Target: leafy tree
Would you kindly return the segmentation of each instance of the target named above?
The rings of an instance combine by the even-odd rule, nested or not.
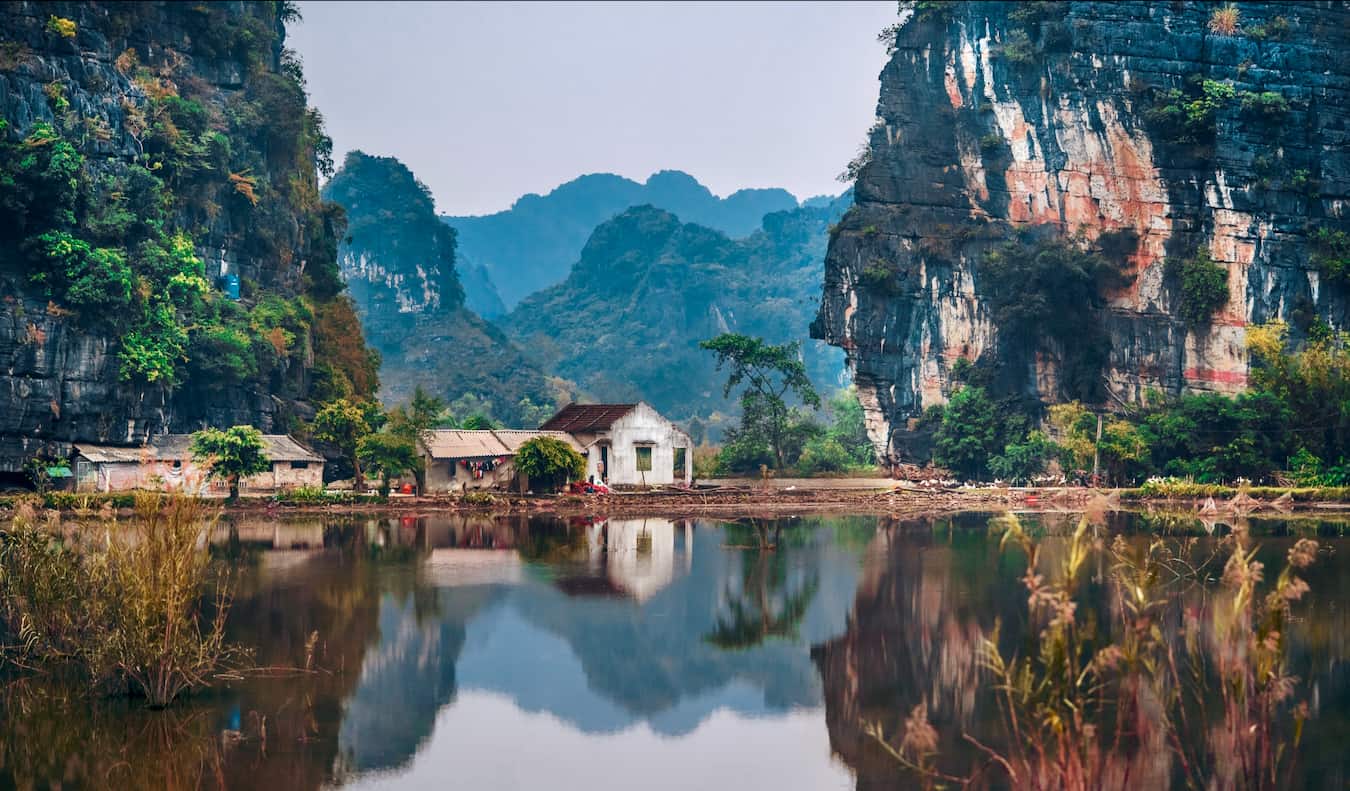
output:
[[[828,404],[833,420],[827,435],[839,444],[845,451],[851,464],[869,465],[875,463],[876,457],[875,449],[867,432],[865,417],[862,406],[858,398],[856,388],[852,387],[838,391]]]
[[[417,481],[419,493],[425,490],[425,461],[418,446],[425,442],[428,432],[438,427],[446,408],[444,400],[428,393],[418,384],[407,407],[398,407],[390,414],[389,423],[390,430],[413,449],[413,462],[404,469],[412,470]]]
[[[331,402],[318,411],[313,422],[313,435],[317,440],[331,444],[352,466],[354,473],[354,486],[357,491],[364,490],[364,477],[360,459],[357,453],[361,440],[377,428],[383,417],[379,412],[378,406],[370,402],[354,402],[344,398]]]
[[[793,414],[784,397],[791,393],[808,406],[819,407],[820,400],[807,376],[805,367],[800,358],[799,344],[770,345],[761,339],[738,334],[726,333],[700,343],[700,348],[713,352],[717,357],[717,370],[729,365],[730,373],[723,392],[726,397],[743,382],[749,384],[741,396],[742,416],[742,430],[763,436],[772,451],[777,470],[784,468],[793,426]]]
[[[271,462],[265,454],[265,447],[261,431],[251,426],[237,425],[225,430],[207,428],[193,434],[190,445],[194,460],[208,464],[208,477],[225,479],[229,485],[229,498],[236,501],[239,494],[239,482],[241,478],[268,471],[271,467]]]
[[[375,474],[380,477],[379,494],[388,496],[391,479],[409,470],[418,470],[421,466],[421,458],[414,443],[406,436],[389,430],[365,435],[357,443],[356,456],[362,466],[363,472]],[[419,487],[422,479],[419,475]]]
[[[481,414],[474,414],[465,418],[459,427],[465,430],[489,430],[497,427],[497,424],[491,418]]]
[[[1254,388],[1270,394],[1288,409],[1290,435],[1297,437],[1297,443],[1319,458],[1330,461],[1350,456],[1350,336],[1345,333],[1327,333],[1324,337],[1308,341],[1299,348],[1292,347],[1285,324],[1277,322],[1248,330],[1248,347],[1252,361],[1251,381]]]
[[[1192,328],[1204,327],[1210,323],[1214,313],[1229,302],[1228,273],[1226,269],[1212,260],[1207,251],[1202,249],[1186,259],[1168,258],[1164,266],[1164,274],[1177,298],[1177,314]]]
[[[515,457],[515,467],[517,472],[528,477],[533,488],[539,488],[534,482],[546,482],[554,491],[571,480],[579,480],[585,473],[585,459],[565,441],[553,437],[541,436],[530,439],[521,445]]]
[[[1041,431],[1031,431],[1023,441],[1006,444],[1002,453],[991,457],[988,463],[989,470],[997,478],[1007,480],[1015,484],[1024,484],[1034,476],[1042,472],[1055,447]]]
[[[990,458],[997,453],[997,417],[993,403],[983,388],[966,386],[956,391],[949,400],[942,414],[942,419],[934,436],[934,459],[940,464],[968,477],[977,478],[985,473]]]
[[[834,472],[846,470],[855,462],[837,438],[830,436],[812,438],[805,445],[797,462],[797,469],[804,474],[810,475],[822,472]]]

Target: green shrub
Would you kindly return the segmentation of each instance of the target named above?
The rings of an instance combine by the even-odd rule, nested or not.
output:
[[[1186,90],[1172,89],[1154,91],[1151,103],[1144,111],[1144,119],[1153,126],[1165,141],[1176,144],[1193,144],[1208,145],[1214,142],[1216,131],[1216,119],[1218,111],[1237,95],[1231,84],[1207,79],[1197,80],[1188,80]]]
[[[806,443],[796,465],[799,472],[807,476],[825,472],[836,472],[848,469],[852,462],[849,454],[838,440],[830,437],[816,437]]]
[[[520,474],[529,477],[532,489],[557,489],[570,481],[579,480],[585,475],[586,460],[566,442],[552,437],[542,436],[529,439],[518,448],[515,460],[515,468]]]
[[[77,25],[73,20],[54,15],[50,15],[46,23],[45,28],[48,33],[62,38],[69,39],[75,38],[77,34]]]
[[[1004,140],[1001,134],[993,132],[984,135],[980,138],[979,143],[981,150],[986,153],[991,153],[1000,150],[1004,145]]]
[[[1343,231],[1318,226],[1310,235],[1312,251],[1310,261],[1324,277],[1341,284],[1350,283],[1350,235]]]
[[[1026,31],[1021,29],[1011,29],[1007,34],[1004,42],[996,50],[996,54],[1011,63],[1019,65],[1026,65],[1034,63],[1039,59],[1039,52]]]
[[[496,502],[496,498],[490,493],[483,491],[467,491],[459,499],[461,504],[472,506],[488,506],[492,505]]]
[[[1245,115],[1267,123],[1278,123],[1288,112],[1290,108],[1288,100],[1281,93],[1272,91],[1255,92],[1243,91],[1241,95],[1241,110]]]
[[[1206,250],[1198,250],[1191,257],[1183,259],[1170,258],[1165,261],[1164,275],[1171,282],[1171,289],[1177,301],[1176,313],[1191,329],[1209,325],[1214,313],[1229,302],[1228,273],[1226,268],[1214,262]]]

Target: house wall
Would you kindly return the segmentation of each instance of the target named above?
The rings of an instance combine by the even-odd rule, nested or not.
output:
[[[686,433],[645,403],[639,403],[632,411],[612,424],[609,431],[595,440],[588,434],[587,477],[594,476],[598,482],[603,477],[599,474],[600,448],[593,442],[602,441],[607,436],[610,443],[607,482],[612,485],[672,485],[678,481],[689,483],[692,473],[692,443]],[[636,447],[645,443],[652,446],[652,471],[638,473]],[[686,448],[683,474],[678,476],[673,472],[674,451],[677,446]]]
[[[228,494],[228,483],[223,480],[208,480],[206,469],[189,460],[176,467],[170,461],[157,461],[98,463],[94,465],[96,474],[89,483],[79,482],[78,490],[103,492],[155,488],[170,490],[189,490],[204,494]],[[322,487],[323,462],[310,462],[305,469],[290,469],[290,462],[275,462],[271,471],[244,478],[239,485],[241,493],[258,493],[293,489],[303,486]]]
[[[426,466],[426,488],[428,493],[440,493],[490,489],[508,489],[515,474],[513,463],[509,460],[500,464],[493,470],[486,472],[482,479],[475,479],[471,471],[457,463],[452,465],[449,460],[428,458]]]

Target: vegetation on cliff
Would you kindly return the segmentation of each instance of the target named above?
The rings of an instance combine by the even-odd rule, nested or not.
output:
[[[16,9],[5,14],[14,45],[0,64],[15,98],[5,103],[17,113],[0,121],[0,276],[22,296],[37,296],[85,334],[113,339],[116,377],[136,391],[157,386],[177,392],[193,415],[204,414],[230,390],[278,395],[282,402],[307,399],[315,385],[359,394],[374,390],[373,361],[357,340],[336,333],[353,320],[336,264],[337,239],[343,232],[342,211],[318,198],[317,174],[331,171],[331,143],[324,132],[322,115],[308,105],[299,57],[282,47],[284,22],[298,16],[290,4],[224,5],[130,4],[102,7],[63,2],[61,24],[42,27]],[[94,58],[82,71],[58,67],[74,46]],[[22,86],[41,80],[45,105],[23,107]],[[227,294],[217,275],[237,277],[239,299]]]

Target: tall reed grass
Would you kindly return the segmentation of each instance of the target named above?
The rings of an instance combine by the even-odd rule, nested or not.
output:
[[[983,664],[998,717],[993,734],[962,734],[977,762],[951,766],[937,751],[939,740],[922,704],[912,711],[897,738],[873,724],[864,728],[921,786],[1008,787],[1015,789],[1119,789],[1185,786],[1212,789],[1272,789],[1292,784],[1307,711],[1287,662],[1287,632],[1293,609],[1310,589],[1298,573],[1317,560],[1318,543],[1302,538],[1288,550],[1285,566],[1270,585],[1246,531],[1239,529],[1213,545],[1195,539],[1155,538],[1143,543],[1097,538],[1085,517],[1070,536],[1052,547],[1030,536],[1014,515],[995,520],[1003,549],[1016,548],[1026,557],[1027,623],[1031,633],[1012,651],[997,626],[983,641]],[[1087,596],[1106,596],[1108,616],[1103,620],[1079,611]]]
[[[83,543],[63,539],[53,525],[19,508],[12,526],[0,533],[0,659],[16,669],[77,675],[101,693],[142,696],[151,707],[164,707],[181,694],[231,676],[246,657],[246,652],[224,640],[224,626],[230,603],[230,579],[216,576],[205,544],[214,519],[196,497],[142,491],[136,495],[134,517],[127,522],[103,522],[103,536]]]

